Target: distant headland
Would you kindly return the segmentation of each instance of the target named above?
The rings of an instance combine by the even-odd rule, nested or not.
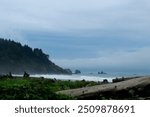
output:
[[[43,49],[35,48],[33,49],[27,45],[21,45],[21,43],[13,41],[14,40],[9,40],[1,38],[0,39],[0,74],[3,74],[11,72],[11,73],[16,74],[21,74],[25,71],[31,74],[72,74],[67,70],[62,68],[57,65],[56,65],[51,61],[49,59],[49,55],[45,54],[42,50]]]

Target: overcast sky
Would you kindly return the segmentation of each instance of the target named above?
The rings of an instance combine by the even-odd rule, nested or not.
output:
[[[59,65],[65,68],[75,68],[83,70],[87,69],[96,70],[102,69],[106,71],[119,71],[126,72],[130,71],[137,72],[143,71],[148,72],[150,71],[150,7],[150,0],[0,0],[0,37],[5,38],[9,38],[22,43],[23,44],[27,44],[34,48],[41,48],[46,53],[50,55],[50,59]]]

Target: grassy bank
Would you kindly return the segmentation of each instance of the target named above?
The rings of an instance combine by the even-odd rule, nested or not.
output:
[[[72,97],[62,94],[56,94],[55,92],[57,91],[71,89],[84,87],[89,86],[97,85],[97,83],[96,82],[84,81],[86,80],[78,81],[73,81],[67,80],[69,81],[64,81],[53,79],[38,78],[20,77],[14,77],[4,76],[0,78],[0,99],[3,100],[7,100],[5,99],[12,100],[53,100],[53,99],[57,100],[66,99],[76,99]]]

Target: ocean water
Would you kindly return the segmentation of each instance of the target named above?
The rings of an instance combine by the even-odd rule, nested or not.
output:
[[[32,77],[38,77],[36,78],[43,77],[48,79],[52,79],[56,78],[54,79],[65,80],[79,80],[94,81],[104,81],[102,80],[106,79],[110,82],[112,82],[112,79],[119,78],[125,77],[124,78],[130,77],[145,76],[150,76],[150,73],[120,73],[122,72],[116,73],[116,72],[114,73],[101,74],[95,73],[84,73],[76,75],[77,74],[70,75],[66,75],[50,74],[39,74],[29,75]],[[22,76],[24,75],[20,75],[12,74],[15,76]]]
[[[49,74],[45,74],[41,75],[37,74],[35,75],[31,75],[31,77],[41,77],[54,79],[55,77],[55,79],[64,80],[83,80],[83,79],[87,81],[104,81],[102,80],[106,79],[110,82],[112,82],[112,79],[116,78],[117,76],[117,78],[128,77],[143,76],[147,75],[145,74],[130,74],[116,73],[115,74],[113,73],[111,74],[83,74],[75,75],[77,74],[69,75],[58,75],[52,74],[54,75]]]
[[[116,78],[114,77],[101,76],[87,75],[50,75],[46,74],[48,75],[30,75],[33,77],[39,77],[50,78],[54,79],[55,77],[55,79],[64,80],[79,80],[94,81],[104,81],[102,80],[106,79],[111,82],[113,78]]]

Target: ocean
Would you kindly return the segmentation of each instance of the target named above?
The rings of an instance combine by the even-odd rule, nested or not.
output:
[[[110,74],[80,74],[76,75],[78,74],[68,75],[58,75],[52,74],[54,75],[50,74],[44,74],[38,75],[40,74],[32,75],[30,76],[33,77],[41,77],[54,79],[55,77],[55,79],[64,80],[79,80],[94,81],[104,81],[102,80],[106,79],[110,82],[112,82],[112,79],[126,77],[124,78],[129,77],[143,76],[147,76],[149,74],[142,74],[144,73],[140,74],[136,74],[126,73],[127,74],[123,73],[112,73]]]

